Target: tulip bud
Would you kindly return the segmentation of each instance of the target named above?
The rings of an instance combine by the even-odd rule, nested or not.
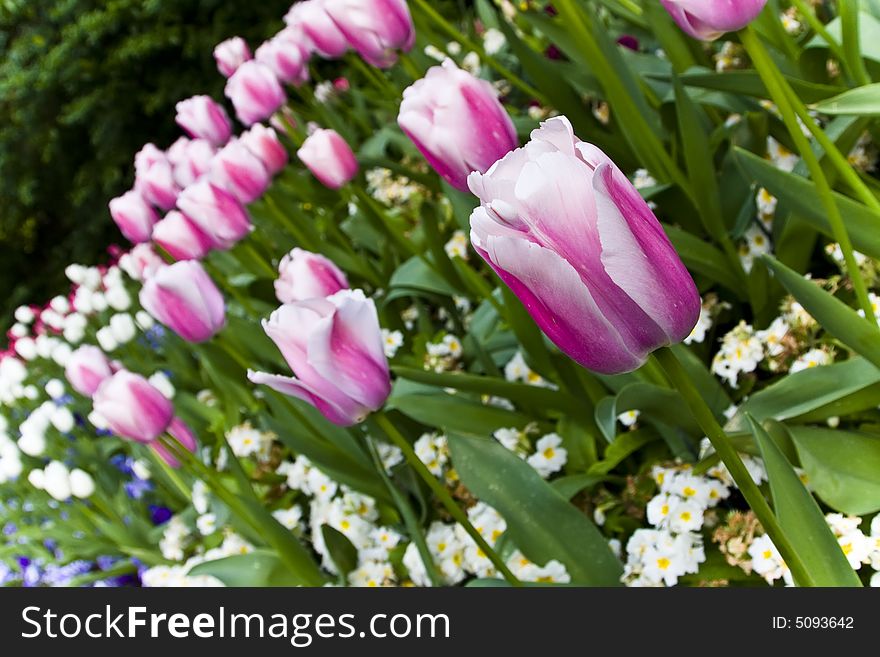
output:
[[[190,428],[183,421],[174,416],[166,431],[179,443],[190,452],[194,452],[197,446],[197,442],[195,436]],[[154,442],[150,446],[156,453],[161,458],[172,468],[177,468],[180,464],[177,458],[165,446],[158,442]]]
[[[278,79],[270,68],[256,61],[250,61],[245,63],[229,78],[225,87],[225,93],[235,108],[236,114],[240,121],[248,126],[268,118],[286,102],[286,96]]]
[[[185,137],[181,137],[169,148],[167,153],[168,159],[172,166],[174,180],[181,189],[185,188],[194,182],[202,175],[208,172],[216,150],[211,143],[203,139],[197,139],[191,140]]]
[[[240,135],[239,141],[252,153],[258,157],[270,174],[275,175],[283,169],[288,160],[287,151],[278,138],[273,128],[257,123]]]
[[[324,8],[325,0],[306,0],[294,3],[284,19],[288,26],[300,32],[308,39],[310,46],[322,56],[326,58],[339,58],[349,49],[349,43],[345,36],[330,17]]]
[[[250,219],[245,208],[231,193],[212,183],[205,177],[185,189],[178,198],[178,207],[211,241],[214,248],[221,249],[229,249],[248,234],[251,229]]]
[[[354,49],[370,64],[382,68],[387,68],[393,65],[397,60],[396,50],[410,51],[415,41],[415,31],[407,4],[405,0],[325,0],[324,5],[326,11]]]
[[[225,144],[231,135],[232,127],[226,111],[209,96],[198,95],[177,103],[176,108],[176,122],[193,138],[205,139],[213,145],[219,147]]]
[[[713,41],[727,32],[736,31],[746,26],[762,12],[767,0],[661,0],[662,4],[683,31],[695,39],[706,41]]]
[[[275,311],[263,325],[265,331],[278,347],[296,378],[249,371],[248,376],[253,383],[267,385],[280,392],[300,399],[314,406],[329,420],[337,425],[348,426],[363,421],[370,412],[380,409],[390,393],[390,377],[375,306],[360,290],[344,290],[326,298],[316,298],[283,305]]]
[[[318,129],[305,140],[297,153],[298,157],[321,183],[332,189],[338,189],[351,180],[358,173],[358,164],[352,150],[343,138],[336,131],[329,129]]]
[[[283,31],[272,39],[262,44],[255,53],[255,59],[269,68],[281,82],[300,86],[309,79],[308,60],[308,52],[296,41],[290,31]]]
[[[539,326],[560,349],[584,367],[610,375],[634,370],[643,364],[652,350],[687,338],[700,314],[700,297],[691,278],[647,204],[625,176],[601,150],[576,138],[565,116],[548,120],[532,133],[530,142],[496,162],[485,174],[474,172],[469,177],[470,190],[482,200],[471,216],[471,240],[475,248],[520,299]]]
[[[179,190],[174,178],[171,165],[165,153],[152,144],[146,144],[135,157],[135,187],[147,201],[162,209],[167,210],[174,207]]]
[[[92,397],[99,386],[104,380],[112,376],[113,372],[110,363],[102,351],[97,347],[89,345],[83,345],[76,349],[71,355],[65,368],[65,376],[72,387],[85,397]]]
[[[250,50],[246,42],[240,37],[233,37],[223,41],[215,47],[213,53],[218,69],[223,76],[227,78],[231,76],[238,68],[242,64],[252,58]]]
[[[200,230],[197,225],[182,213],[178,211],[171,211],[154,226],[152,238],[154,242],[160,246],[176,260],[197,260],[202,258],[211,250],[212,240]]]
[[[243,144],[236,140],[232,140],[222,149],[216,155],[212,163],[210,171],[210,180],[214,183],[233,194],[241,203],[249,203],[257,199],[265,192],[271,181],[270,175],[259,158],[255,155]]]
[[[135,244],[149,241],[153,226],[159,218],[155,211],[138,191],[131,190],[119,197],[112,199],[109,204],[109,208],[111,216],[123,235],[130,241]]]
[[[441,66],[432,67],[423,78],[404,90],[398,118],[399,126],[415,144],[438,174],[458,190],[467,191],[467,176],[473,171],[484,172],[499,159],[518,146],[516,132],[511,119],[500,103],[493,86],[458,67],[448,58]]]
[[[199,262],[194,260],[187,260],[175,263],[164,268],[147,280],[140,292],[141,305],[157,320],[172,330],[185,340],[192,342],[203,342],[214,336],[225,324],[225,305],[222,295]]]
[[[279,265],[279,277],[274,284],[276,296],[281,303],[291,303],[317,297],[326,297],[349,287],[346,275],[331,261],[322,255],[295,248],[284,256]]]

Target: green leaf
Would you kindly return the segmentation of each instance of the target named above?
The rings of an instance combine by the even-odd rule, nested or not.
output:
[[[762,260],[775,274],[778,280],[788,291],[822,326],[825,330],[878,367],[880,367],[880,329],[861,316],[854,310],[809,280],[804,278],[770,256],[763,256]]]
[[[627,385],[620,390],[616,396],[602,399],[596,407],[596,421],[607,441],[612,442],[617,434],[616,424],[618,415],[629,410],[639,410],[645,420],[656,420],[668,426],[678,427],[687,433],[693,435],[702,435],[702,431],[694,420],[680,394],[674,390],[647,383],[638,382]]]
[[[729,431],[748,431],[748,424],[745,419],[747,413],[760,422],[767,419],[784,420],[797,417],[834,403],[880,382],[880,369],[861,358],[854,358],[822,367],[808,369],[788,375],[772,385],[752,395],[741,407],[725,428]]]
[[[454,465],[463,483],[480,499],[497,509],[507,522],[507,533],[513,542],[531,561],[543,565],[554,558],[564,564],[574,584],[593,586],[619,586],[623,567],[611,551],[605,538],[585,515],[573,506],[537,474],[528,464],[493,440],[451,434],[448,438]]]
[[[813,108],[822,113],[832,115],[880,115],[880,83],[875,83],[847,91],[837,96],[825,100],[816,104]]]
[[[337,569],[342,575],[346,576],[357,567],[358,561],[358,557],[357,550],[347,537],[333,527],[327,524],[322,524],[321,529],[323,538],[328,551],[333,562]]]
[[[453,287],[420,257],[414,256],[404,262],[393,274],[389,283],[389,293],[386,298],[386,302],[402,296],[431,294],[450,297],[461,292]]]
[[[286,567],[275,553],[264,550],[255,550],[249,554],[236,555],[198,564],[192,567],[188,572],[188,576],[205,575],[214,576],[229,587],[282,587],[299,586],[304,583],[293,575]]]
[[[749,177],[755,180],[783,203],[800,218],[825,235],[833,239],[833,232],[829,223],[819,195],[813,182],[800,176],[777,169],[773,164],[749,152],[739,148],[734,148],[734,156]],[[854,246],[858,251],[875,258],[880,258],[880,214],[841,194],[833,193],[833,197],[845,219],[850,236]]]
[[[816,586],[840,586],[857,587],[861,584],[829,527],[821,510],[813,497],[806,489],[795,471],[776,444],[760,424],[749,417],[752,433],[760,449],[768,475],[774,510],[780,525],[809,572]]]
[[[722,285],[745,301],[746,296],[741,283],[731,270],[727,260],[721,251],[706,241],[680,228],[663,223],[663,228],[687,268],[692,271]]]
[[[566,499],[570,500],[576,495],[585,489],[590,488],[605,480],[605,476],[584,473],[580,474],[562,477],[551,482],[551,486],[561,495]]]
[[[880,511],[880,436],[825,428],[816,428],[801,426],[789,426],[788,431],[796,447],[802,466],[808,477],[808,484],[824,502],[836,510],[847,514],[863,515]]]

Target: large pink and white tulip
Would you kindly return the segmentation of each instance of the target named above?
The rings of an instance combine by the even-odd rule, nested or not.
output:
[[[213,53],[217,67],[221,74],[228,79],[238,68],[241,64],[253,58],[246,42],[240,37],[233,37],[223,41],[215,47]]]
[[[298,248],[295,248],[283,257],[279,265],[279,275],[274,284],[276,296],[281,303],[291,303],[317,297],[326,297],[349,287],[348,281],[344,273],[329,259],[321,255]]]
[[[491,84],[457,67],[452,60],[447,59],[441,66],[432,67],[424,77],[405,90],[399,112],[398,123],[441,177],[461,191],[467,191],[467,177],[473,171],[484,172],[499,159],[518,146],[516,132],[511,119],[497,98],[497,94]]]
[[[211,241],[213,248],[224,250],[230,248],[250,233],[251,225],[247,211],[240,201],[231,193],[210,181],[206,176],[185,189],[178,198],[178,207]]]
[[[345,140],[335,131],[331,129],[318,129],[306,138],[297,153],[298,157],[321,183],[332,189],[338,189],[350,181],[358,173],[358,164],[353,152]]]
[[[297,40],[294,31],[288,28],[271,39],[265,42],[256,50],[255,59],[269,68],[281,82],[299,86],[306,82],[309,78],[308,60],[309,56],[308,50]]]
[[[180,190],[175,181],[171,164],[166,154],[153,144],[147,144],[135,155],[135,187],[147,201],[163,210],[173,208]]]
[[[154,224],[158,221],[159,217],[155,210],[146,200],[139,191],[131,190],[119,197],[113,199],[108,203],[111,216],[123,235],[130,241],[136,244],[149,241]]]
[[[326,11],[354,49],[369,63],[379,68],[388,68],[397,62],[397,50],[410,51],[415,41],[415,31],[406,0],[324,0],[323,4]]]
[[[218,152],[213,161],[210,170],[210,180],[230,192],[241,202],[247,204],[259,198],[268,187],[271,181],[271,177],[261,160],[248,149],[243,143],[234,139]]]
[[[694,283],[650,208],[616,165],[598,148],[577,138],[565,116],[548,120],[532,133],[530,143],[504,157],[483,174],[476,172],[469,176],[470,190],[482,200],[471,216],[471,240],[475,248],[520,299],[538,325],[563,352],[588,369],[612,375],[637,369],[654,349],[684,340],[696,323],[700,310],[700,298]]]
[[[225,144],[232,134],[232,128],[230,120],[225,110],[211,98],[205,95],[198,95],[177,103],[176,108],[176,122],[193,138],[205,139],[213,145],[219,147]]]
[[[236,72],[229,78],[225,87],[225,94],[231,101],[235,109],[238,119],[244,124],[248,126],[267,119],[286,102],[286,96],[280,82],[273,71],[266,65],[256,61],[250,61],[242,64]]]
[[[167,151],[168,159],[172,166],[174,179],[177,185],[182,189],[187,187],[208,171],[211,163],[216,153],[216,149],[209,141],[202,139],[189,139],[181,136]]]
[[[102,382],[113,374],[113,370],[109,361],[102,350],[97,347],[89,345],[83,345],[73,351],[65,366],[65,376],[72,387],[83,396],[92,397]]]
[[[213,242],[196,224],[180,211],[173,210],[154,226],[152,237],[154,242],[160,246],[176,260],[186,260],[201,259],[212,249]]]
[[[344,290],[326,298],[316,298],[283,305],[275,311],[263,325],[268,336],[275,342],[296,377],[290,377],[250,371],[247,376],[254,383],[267,385],[280,392],[300,399],[313,405],[329,420],[337,425],[348,426],[361,422],[371,412],[380,409],[390,393],[391,386],[387,361],[384,353],[380,328],[374,303],[359,290]]]
[[[663,5],[682,30],[694,38],[705,41],[715,40],[725,33],[735,31],[745,27],[760,14],[768,0],[660,0]]]
[[[345,36],[330,17],[325,8],[326,0],[305,0],[293,4],[284,19],[287,24],[297,33],[301,33],[307,42],[302,44],[306,48],[313,49],[321,56],[327,58],[336,58],[341,56],[349,49],[349,43]]]
[[[288,161],[288,152],[278,138],[274,129],[258,123],[241,134],[239,140],[248,150],[259,158],[270,174],[274,175],[280,172]]]
[[[184,260],[163,268],[145,281],[139,296],[141,304],[154,318],[189,342],[203,342],[214,336],[225,325],[225,304],[222,294],[197,260]]]

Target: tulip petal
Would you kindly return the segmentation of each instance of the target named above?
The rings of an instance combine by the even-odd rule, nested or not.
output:
[[[350,426],[362,420],[367,414],[365,409],[353,406],[344,409],[325,399],[309,386],[298,379],[294,378],[260,372],[248,371],[248,378],[253,383],[266,385],[283,394],[297,398],[312,405],[330,421],[340,426]]]

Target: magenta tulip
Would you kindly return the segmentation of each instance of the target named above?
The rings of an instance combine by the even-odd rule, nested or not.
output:
[[[252,58],[250,50],[246,42],[240,37],[233,37],[223,41],[215,47],[213,53],[218,69],[223,76],[227,78],[231,76],[238,68],[242,64]]]
[[[131,190],[119,197],[112,199],[109,204],[110,213],[114,221],[124,236],[130,241],[135,244],[149,241],[153,226],[158,221],[159,217],[155,210],[143,197],[139,191]]]
[[[173,208],[180,190],[175,181],[171,164],[166,154],[153,144],[147,144],[135,155],[135,187],[147,201],[163,210]]]
[[[370,412],[380,409],[390,393],[390,377],[375,306],[360,290],[344,290],[326,298],[318,298],[282,305],[263,324],[265,332],[275,342],[296,378],[250,371],[247,376],[254,383],[267,385],[280,392],[313,404],[329,421],[342,426],[349,426],[364,420]]]
[[[700,313],[700,297],[691,278],[647,204],[625,176],[601,150],[576,138],[565,116],[545,121],[531,136],[531,141],[494,164],[485,174],[474,172],[469,177],[470,190],[482,200],[471,216],[471,240],[475,248],[520,299],[539,326],[562,351],[588,369],[612,375],[633,370],[643,364],[652,350],[687,338]]]
[[[192,137],[206,140],[216,147],[224,145],[232,134],[232,126],[226,111],[209,96],[198,95],[177,103],[176,108],[176,122]]]
[[[214,336],[225,324],[225,304],[221,293],[199,262],[195,260],[186,260],[177,262],[161,269],[146,281],[142,288],[139,296],[141,304],[153,317],[189,342],[203,342]]]
[[[484,172],[499,159],[518,146],[516,132],[511,119],[499,101],[493,87],[486,81],[476,78],[447,59],[442,66],[431,67],[425,76],[404,91],[398,118],[400,127],[414,143],[438,174],[458,190],[467,191],[467,176],[473,171]]]
[[[762,12],[767,0],[660,0],[663,5],[682,30],[694,38],[705,41],[713,41],[728,32],[736,31],[746,26]]]
[[[71,355],[65,366],[65,375],[72,388],[86,397],[92,397],[102,382],[113,375],[113,370],[103,351],[97,347],[89,345],[83,345],[76,349]]]
[[[299,43],[295,39],[288,28],[287,32],[283,31],[270,40],[262,44],[255,53],[255,59],[269,68],[281,82],[299,86],[306,82],[309,78],[308,59],[310,53]]]
[[[202,139],[189,139],[181,136],[167,151],[168,159],[172,166],[174,179],[177,185],[182,189],[190,185],[209,170],[212,161],[216,153],[216,149],[209,141]]]
[[[325,8],[325,0],[307,0],[294,3],[284,19],[291,28],[300,33],[310,42],[304,46],[313,48],[317,53],[326,58],[335,58],[340,57],[349,49],[349,43],[345,36],[330,17]]]
[[[229,78],[225,87],[225,93],[235,108],[236,114],[240,121],[248,126],[268,118],[286,102],[286,96],[280,82],[271,69],[265,65],[255,61],[250,61],[245,63]]]
[[[270,174],[275,175],[283,169],[288,160],[288,152],[278,138],[273,128],[257,123],[241,134],[239,140],[252,153],[258,157]]]
[[[291,252],[284,256],[279,265],[279,275],[274,284],[276,296],[281,303],[291,303],[317,297],[326,297],[349,287],[348,281],[345,275],[334,263],[324,256],[295,247]]]
[[[405,0],[325,0],[323,4],[326,11],[354,49],[369,63],[377,67],[384,68],[392,66],[397,60],[397,50],[409,51],[415,42],[415,32],[409,10]]]
[[[197,260],[205,256],[210,250],[213,244],[211,239],[191,220],[181,212],[175,210],[170,212],[154,226],[152,237],[154,242],[160,246],[176,260]]]
[[[210,171],[210,180],[214,183],[230,192],[242,203],[249,203],[257,199],[265,192],[271,181],[270,175],[259,158],[255,155],[243,144],[237,140],[233,140],[217,153],[212,163]]]
[[[213,248],[227,250],[250,233],[251,227],[250,219],[245,208],[233,194],[210,182],[206,176],[185,189],[178,198],[178,207],[211,241]]]
[[[351,180],[358,173],[358,164],[353,152],[345,140],[336,131],[329,129],[318,129],[307,138],[297,152],[297,156],[320,182],[331,189],[338,189]]]

